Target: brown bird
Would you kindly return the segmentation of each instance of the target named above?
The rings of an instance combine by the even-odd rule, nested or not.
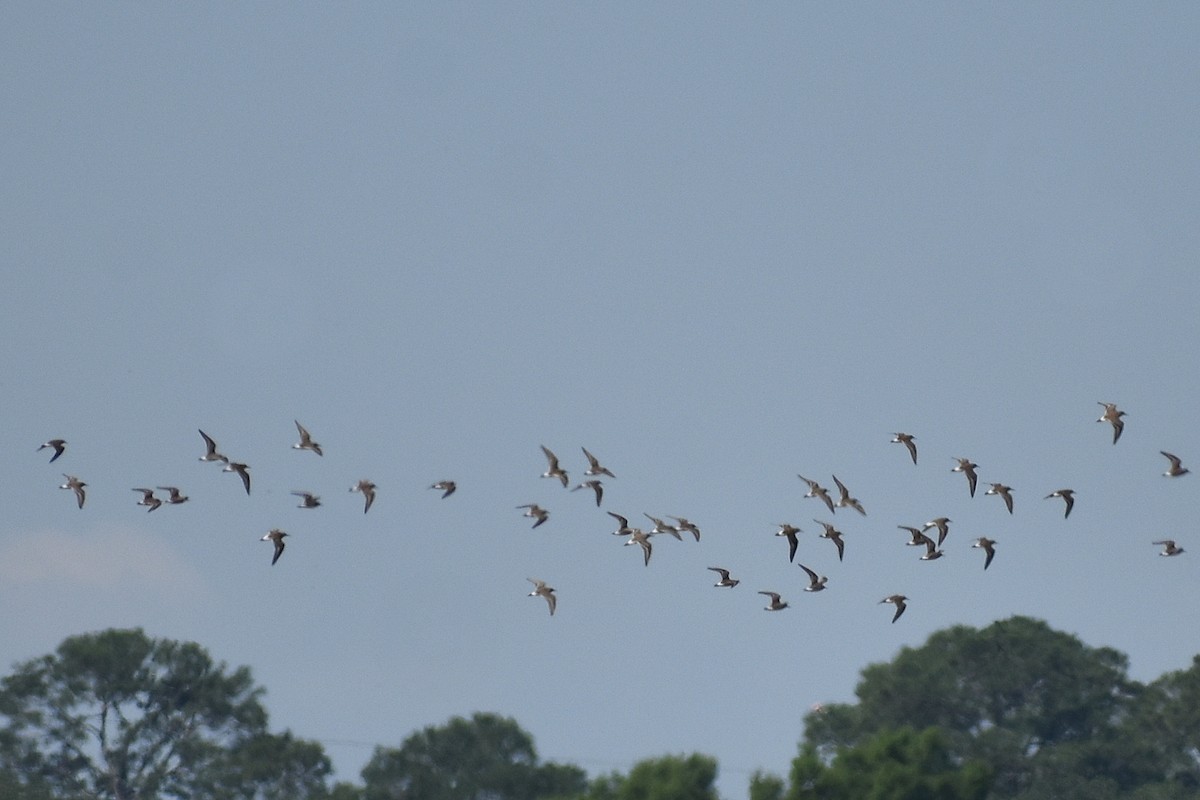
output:
[[[206,445],[206,454],[198,459],[204,461],[219,461],[228,463],[228,458],[217,451],[217,447],[214,440],[202,430],[198,430],[204,440]]]
[[[321,446],[317,443],[313,441],[308,431],[296,420],[294,420],[295,424],[300,436],[300,441],[292,446],[293,449],[309,450],[316,453],[318,456],[322,456],[323,452]]]
[[[297,507],[305,509],[311,509],[319,507],[321,504],[319,497],[309,492],[301,491],[294,491],[290,493],[302,499]]]
[[[1113,428],[1113,444],[1115,445],[1123,432],[1124,424],[1122,417],[1126,415],[1126,412],[1118,410],[1117,405],[1098,401],[1105,409],[1101,416],[1095,422],[1109,422]]]
[[[899,594],[895,594],[885,598],[878,603],[883,604],[885,603],[894,605],[896,610],[892,620],[893,625],[904,612],[906,608],[907,597]]]
[[[548,520],[549,515],[549,511],[536,504],[526,504],[515,508],[526,510],[523,516],[538,520],[530,527],[534,529]]]
[[[984,493],[987,495],[998,495],[1003,498],[1009,513],[1012,514],[1013,510],[1013,502],[1011,494],[1012,487],[999,483],[991,483],[989,489]]]
[[[668,524],[663,521],[644,512],[645,516],[654,523],[654,527],[647,535],[667,534],[671,535],[678,540],[682,541],[679,529],[676,527]]]
[[[856,510],[861,514],[865,516],[866,514],[865,510],[857,498],[851,497],[846,486],[834,475],[833,479],[840,493],[840,498],[837,504],[838,507],[850,507]]]
[[[681,532],[686,531],[692,533],[696,542],[699,542],[701,537],[700,530],[694,523],[685,518],[675,517],[670,517],[676,521],[675,529]]]
[[[65,451],[66,441],[62,439],[51,439],[39,446],[38,451],[49,447],[54,449],[55,453],[50,459],[48,463],[52,463],[60,457],[63,453]]]
[[[977,474],[975,471],[978,465],[965,458],[954,457],[958,464],[956,467],[952,469],[952,472],[961,472],[965,473],[969,484],[970,496],[974,498],[977,484]]]
[[[839,561],[843,561],[844,549],[844,542],[842,538],[843,534],[839,531],[831,524],[814,519],[814,522],[816,522],[824,528],[823,533],[819,534],[820,538],[825,538],[834,542],[838,551]]]
[[[164,502],[153,495],[154,489],[138,488],[134,488],[132,491],[143,493],[143,499],[138,501],[137,505],[142,506],[147,506],[148,513],[159,508]]]
[[[759,591],[758,594],[767,596],[771,598],[769,606],[764,607],[764,610],[773,611],[781,610],[788,607],[788,602],[782,602],[779,594],[771,591]]]
[[[589,462],[589,468],[585,471],[585,475],[591,476],[600,475],[605,475],[609,477],[615,478],[615,475],[608,469],[600,464],[597,458],[593,455],[585,448],[581,448],[586,457]]]
[[[918,534],[920,540],[920,544],[926,547],[926,553],[920,556],[920,560],[935,560],[940,558],[945,554],[942,550],[938,548],[933,539],[922,533]]]
[[[807,592],[817,592],[826,589],[827,576],[819,576],[813,570],[802,564],[798,564],[798,566],[804,570],[809,577],[810,581],[808,586],[803,589]]]
[[[720,577],[714,587],[720,587],[731,588],[736,586],[740,581],[736,579],[731,579],[729,570],[719,567],[710,567],[707,569],[719,573]]]
[[[612,532],[613,535],[623,536],[632,534],[633,530],[629,525],[628,519],[623,516],[611,511],[607,511],[606,513],[614,518],[618,521],[619,525],[618,529]]]
[[[815,497],[821,499],[827,506],[831,513],[835,513],[835,506],[826,488],[822,487],[815,481],[810,480],[801,475],[797,476],[809,486],[809,491],[803,496],[808,497]]]
[[[596,506],[600,507],[603,494],[603,489],[602,482],[597,479],[591,479],[575,486],[571,491],[576,491],[582,489],[591,489],[594,493]]]
[[[1169,557],[1178,555],[1186,551],[1182,548],[1177,546],[1174,540],[1165,540],[1155,541],[1154,544],[1158,545],[1162,545],[1164,549],[1158,555]]]
[[[995,553],[994,549],[995,541],[984,537],[979,537],[972,546],[972,548],[983,548],[986,554],[984,569],[986,570],[992,561]]]
[[[786,537],[789,545],[789,561],[794,563],[794,559],[798,546],[798,541],[797,534],[803,531],[799,528],[786,523],[781,523],[779,531],[775,533],[775,536],[782,536]]]
[[[944,517],[937,517],[926,523],[923,527],[922,532],[931,528],[937,527],[938,533],[937,544],[939,548],[947,536],[949,531],[948,527],[951,519]]]
[[[442,499],[446,498],[455,492],[457,488],[456,481],[444,480],[431,485],[429,488],[439,490],[443,492]]]
[[[894,443],[901,443],[905,445],[909,452],[915,466],[917,463],[917,449],[914,442],[915,437],[907,433],[897,432],[891,442]]]
[[[925,546],[925,542],[928,538],[923,533],[921,529],[909,526],[897,525],[898,529],[904,530],[910,533],[910,540],[905,544],[908,546]]]
[[[1070,489],[1060,489],[1049,494],[1043,499],[1049,499],[1058,497],[1063,499],[1065,503],[1065,508],[1064,519],[1069,517],[1074,504],[1074,490]]]
[[[631,538],[623,544],[626,546],[637,544],[642,548],[644,556],[644,566],[647,566],[652,554],[652,544],[648,535],[640,529],[631,528]]]
[[[84,505],[86,497],[85,488],[87,484],[81,481],[77,477],[63,473],[63,476],[68,480],[58,488],[63,489],[69,489],[73,491],[76,497],[78,506],[81,510]]]
[[[288,536],[287,532],[277,529],[272,529],[265,535],[259,541],[272,541],[274,545],[274,553],[271,563],[272,567],[279,559],[285,548],[284,537]]]
[[[159,486],[158,489],[169,493],[169,497],[164,501],[168,504],[182,504],[190,499],[186,496],[181,494],[180,490],[176,487],[170,486]]]
[[[528,578],[526,579],[535,585],[534,591],[530,592],[528,596],[541,596],[545,598],[549,608],[550,615],[553,616],[556,609],[557,600],[554,588],[547,586],[545,582],[537,579]]]
[[[1178,477],[1189,473],[1188,469],[1182,466],[1180,458],[1172,454],[1165,451],[1160,451],[1161,454],[1169,460],[1169,467],[1162,475],[1169,477]]]
[[[548,470],[540,477],[558,479],[564,488],[568,486],[569,480],[567,472],[559,467],[559,462],[555,454],[543,445],[540,446],[548,462]]]
[[[364,514],[368,512],[372,505],[376,497],[376,493],[377,485],[368,479],[360,479],[355,486],[349,488],[349,492],[361,492],[364,497]]]
[[[235,472],[240,476],[248,496],[250,493],[251,480],[248,470],[248,465],[238,462],[228,462],[222,471],[225,472]]]

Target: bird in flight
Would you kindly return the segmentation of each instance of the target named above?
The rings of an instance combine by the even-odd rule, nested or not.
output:
[[[778,593],[769,591],[760,591],[757,593],[770,597],[770,604],[764,608],[764,610],[773,611],[781,610],[788,607],[788,603],[781,601],[781,597]]]
[[[592,479],[583,482],[575,486],[571,491],[576,491],[582,489],[590,489],[594,492],[596,505],[598,508],[601,504],[603,493],[603,486],[601,481],[597,479]]]
[[[569,480],[567,472],[560,467],[558,459],[555,454],[543,445],[540,446],[548,462],[548,470],[540,477],[558,479],[564,488],[568,486]]]
[[[48,441],[39,446],[38,451],[47,448],[52,448],[56,451],[48,463],[52,463],[62,455],[65,449],[67,443],[65,440],[56,438]]]
[[[995,553],[994,549],[995,541],[985,537],[980,537],[972,544],[972,548],[980,548],[984,550],[986,554],[984,569],[986,570],[992,561]]]
[[[132,491],[144,493],[142,500],[138,501],[137,505],[142,506],[146,506],[148,513],[160,507],[164,503],[161,499],[154,497],[154,490],[145,488],[134,488]]]
[[[809,491],[803,496],[808,497],[815,497],[821,499],[827,506],[831,513],[835,513],[835,506],[826,488],[822,487],[815,481],[810,480],[801,475],[797,476],[809,486]]]
[[[626,546],[637,544],[642,548],[644,557],[644,566],[647,566],[652,554],[652,544],[649,536],[640,529],[636,528],[631,528],[631,538],[623,544]]]
[[[789,561],[794,563],[794,559],[798,546],[798,541],[797,534],[803,531],[799,528],[787,523],[783,523],[779,525],[780,529],[774,536],[783,536],[787,538],[789,546]]]
[[[182,504],[190,499],[186,496],[181,494],[180,490],[176,487],[170,486],[159,486],[158,489],[169,493],[169,497],[164,501],[168,504]]]
[[[274,545],[274,554],[271,562],[272,566],[278,561],[285,548],[284,537],[289,535],[280,529],[272,529],[265,535],[259,541],[271,541]]]
[[[701,537],[700,530],[697,526],[686,518],[676,517],[670,517],[676,521],[675,529],[681,532],[686,531],[692,533],[696,542],[699,542]]]
[[[546,522],[549,516],[549,511],[536,504],[526,504],[516,507],[519,509],[526,509],[524,516],[538,520],[531,526],[531,529],[536,528]]]
[[[1010,514],[1013,512],[1013,502],[1011,494],[1012,488],[1001,483],[991,483],[989,489],[984,493],[987,495],[998,495],[1002,497]]]
[[[720,577],[714,587],[724,587],[731,588],[736,586],[740,581],[736,579],[731,579],[729,570],[719,567],[709,567],[708,569],[718,573]]]
[[[217,451],[217,447],[214,440],[202,430],[198,430],[204,440],[206,445],[206,453],[198,459],[202,461],[219,461],[228,463],[228,458]]]
[[[549,608],[549,612],[552,617],[555,613],[557,601],[554,588],[547,585],[544,581],[527,577],[527,580],[534,584],[535,588],[528,596],[541,596],[545,598]]]
[[[1160,451],[1161,455],[1167,458],[1169,462],[1169,466],[1163,475],[1169,477],[1178,477],[1189,473],[1188,469],[1182,466],[1181,459],[1173,454],[1164,451]]]
[[[894,443],[901,443],[905,445],[915,466],[917,463],[917,449],[914,441],[915,437],[907,433],[897,432],[891,442]]]
[[[894,624],[904,612],[906,608],[907,597],[899,594],[895,594],[884,598],[878,603],[883,604],[891,604],[895,606],[895,613],[892,620]]]
[[[936,527],[938,531],[937,546],[940,547],[949,533],[949,524],[952,520],[945,517],[937,517],[927,522],[923,527],[922,532],[930,529]]]
[[[818,576],[818,574],[808,567],[802,564],[798,564],[798,566],[806,572],[809,577],[809,585],[803,589],[807,592],[817,592],[825,589],[827,581],[827,577],[823,576]]]
[[[1178,555],[1185,552],[1183,548],[1177,546],[1174,540],[1169,539],[1152,542],[1155,544],[1163,546],[1163,550],[1158,554],[1161,556],[1169,557]]]
[[[428,488],[443,491],[442,500],[454,493],[457,488],[456,481],[444,480],[433,484]]]
[[[361,492],[364,497],[364,515],[368,512],[374,502],[376,495],[376,485],[368,479],[360,479],[355,486],[349,488],[349,492]]]
[[[833,479],[840,493],[840,498],[836,507],[849,507],[854,509],[864,516],[866,515],[865,510],[857,498],[851,497],[846,486],[834,475]]]
[[[298,420],[294,420],[295,424],[300,436],[300,441],[292,446],[293,449],[309,450],[316,453],[319,456],[323,456],[321,445],[313,441],[307,429],[298,422]]]
[[[1071,489],[1060,489],[1049,494],[1043,499],[1059,498],[1063,499],[1065,503],[1064,519],[1069,516],[1073,508],[1075,491]]]
[[[69,489],[73,491],[76,497],[78,506],[81,510],[84,505],[86,497],[85,488],[88,485],[76,477],[64,473],[63,475],[67,481],[58,488],[66,490]]]
[[[615,475],[608,469],[600,464],[597,458],[585,448],[581,448],[586,457],[589,462],[589,468],[585,471],[585,475],[591,476],[604,475],[615,478]]]
[[[319,507],[321,504],[320,498],[312,493],[304,491],[294,491],[290,493],[302,499],[297,507],[305,509],[311,509]]]
[[[1101,416],[1095,422],[1109,422],[1113,428],[1113,444],[1115,445],[1123,432],[1124,424],[1122,417],[1126,415],[1126,412],[1119,410],[1115,404],[1098,401],[1105,409]]]
[[[954,457],[958,464],[952,470],[952,472],[963,472],[966,476],[969,484],[970,496],[974,498],[977,484],[977,474],[975,471],[979,465],[970,461],[970,459]]]
[[[222,471],[225,472],[236,472],[241,478],[247,495],[249,495],[251,482],[249,472],[249,467],[245,463],[237,462],[228,462]]]
[[[822,526],[825,530],[819,536],[830,540],[834,542],[838,551],[839,561],[843,561],[844,549],[844,542],[842,538],[842,533],[831,524],[814,519],[814,521]]]

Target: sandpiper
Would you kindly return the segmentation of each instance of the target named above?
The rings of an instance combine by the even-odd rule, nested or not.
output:
[[[300,441],[292,446],[293,449],[309,450],[316,453],[319,456],[323,456],[321,445],[313,441],[308,431],[296,420],[294,420],[295,424],[300,436]]]
[[[1013,510],[1013,502],[1011,494],[1012,487],[999,483],[991,483],[989,489],[984,493],[987,495],[998,495],[1002,497],[1009,513],[1012,514]]]
[[[945,554],[936,544],[933,539],[920,532],[919,536],[921,545],[925,546],[926,550],[925,554],[921,555],[919,560],[925,560],[929,561],[939,559]]]
[[[827,506],[831,513],[835,513],[835,506],[826,488],[822,487],[815,481],[810,480],[801,475],[797,476],[809,486],[809,491],[803,496],[808,497],[815,497],[821,499]]]
[[[668,534],[674,536],[677,540],[682,541],[679,529],[666,523],[662,520],[652,516],[644,512],[645,516],[654,523],[654,528],[646,535]]]
[[[1169,539],[1152,542],[1157,545],[1162,545],[1164,549],[1158,555],[1166,557],[1176,556],[1184,552],[1184,548],[1177,546],[1174,540]]]
[[[318,508],[321,504],[320,498],[312,493],[304,491],[294,491],[290,494],[302,498],[297,508],[308,509]]]
[[[145,488],[134,488],[133,491],[143,493],[143,499],[138,501],[137,505],[142,506],[146,506],[148,513],[160,507],[164,502],[160,499],[154,497],[154,490]]]
[[[995,541],[984,537],[980,537],[972,544],[972,548],[982,548],[986,554],[984,569],[986,570],[992,561],[995,553],[994,549]]]
[[[724,587],[731,588],[736,586],[740,581],[736,579],[731,579],[729,570],[719,567],[708,567],[709,570],[717,572],[720,576],[718,581],[713,587]]]
[[[699,542],[701,537],[700,530],[697,526],[686,518],[676,517],[673,516],[670,518],[676,521],[675,527],[677,531],[686,531],[692,533],[696,542]]]
[[[603,486],[601,481],[597,479],[592,479],[583,482],[573,487],[572,491],[576,491],[582,489],[590,489],[594,492],[596,505],[598,508],[601,504],[603,493]]]
[[[779,524],[780,529],[774,536],[783,536],[787,538],[789,546],[789,561],[794,563],[794,559],[798,546],[798,541],[797,534],[803,531],[799,528],[787,523]]]
[[[915,466],[917,463],[917,449],[914,441],[915,437],[909,434],[901,432],[896,432],[891,442],[894,443],[901,443],[905,445],[909,452]]]
[[[217,451],[217,447],[215,441],[202,430],[198,430],[204,440],[206,445],[206,454],[198,459],[204,461],[219,461],[228,463],[228,458]]]
[[[879,603],[893,604],[896,610],[892,620],[893,624],[905,612],[907,597],[899,594],[895,594],[884,598]]]
[[[530,527],[533,529],[539,526],[548,520],[549,516],[549,511],[536,504],[527,504],[515,507],[519,509],[526,509],[523,516],[538,520]]]
[[[936,527],[938,531],[937,546],[940,547],[949,533],[949,524],[952,520],[945,517],[938,517],[929,521],[923,526],[922,531],[928,530],[932,528]]]
[[[71,489],[75,494],[78,506],[81,510],[85,504],[86,494],[84,488],[88,485],[77,478],[77,477],[63,473],[63,475],[66,480],[64,484],[60,485],[59,489]]]
[[[797,564],[808,574],[810,581],[808,586],[803,589],[807,592],[816,592],[824,590],[826,586],[827,580],[827,576],[819,576],[813,570],[802,564]]]
[[[168,492],[169,496],[165,501],[168,504],[181,504],[186,502],[189,500],[188,496],[182,495],[179,489],[173,486],[158,486],[159,490]]]
[[[788,607],[788,603],[781,601],[781,597],[778,593],[769,591],[759,591],[759,595],[764,595],[770,597],[770,604],[764,608],[764,610],[773,611],[781,610]]]
[[[349,492],[361,492],[364,497],[364,515],[368,512],[372,505],[375,499],[377,485],[368,479],[360,479],[355,486],[349,488]]]
[[[250,493],[250,483],[249,467],[245,463],[237,462],[230,462],[221,470],[224,472],[235,472],[240,476],[248,496]]]
[[[631,538],[623,544],[626,546],[637,544],[642,548],[644,556],[644,565],[647,566],[652,554],[652,544],[648,535],[638,528],[631,528]]]
[[[1126,415],[1126,412],[1119,410],[1115,404],[1098,401],[1105,409],[1101,416],[1095,422],[1109,422],[1113,428],[1113,444],[1115,445],[1123,432],[1124,424],[1122,417]]]
[[[1182,466],[1181,459],[1173,454],[1163,451],[1159,452],[1170,461],[1169,466],[1167,470],[1162,475],[1169,477],[1178,477],[1189,473],[1188,469]]]
[[[905,544],[908,546],[924,546],[924,542],[929,538],[924,535],[921,529],[914,527],[901,525],[897,525],[898,529],[904,530],[910,533],[910,540]]]
[[[272,566],[278,561],[285,548],[284,537],[289,535],[280,529],[272,529],[265,535],[259,541],[271,541],[274,545],[274,554],[271,562]]]
[[[555,454],[543,445],[540,446],[548,462],[548,470],[540,477],[558,479],[564,488],[568,486],[569,481],[567,472],[559,467],[559,462]]]
[[[615,478],[615,475],[608,469],[600,464],[597,458],[593,455],[585,448],[581,448],[586,457],[589,462],[589,468],[585,471],[585,475],[592,476],[601,475],[605,475],[609,477]]]
[[[52,448],[56,451],[48,463],[52,463],[60,457],[65,450],[66,440],[56,438],[47,441],[37,448],[39,451],[46,448]]]
[[[970,459],[954,457],[958,463],[956,467],[951,470],[954,472],[961,472],[965,473],[969,484],[970,496],[974,498],[977,484],[977,474],[975,471],[979,465],[970,461]]]
[[[550,615],[553,616],[555,612],[557,600],[554,588],[547,586],[545,582],[541,580],[530,578],[526,579],[535,585],[535,589],[527,596],[541,596],[545,598],[548,604]]]
[[[612,532],[613,535],[624,536],[632,534],[633,530],[629,525],[629,522],[627,518],[614,512],[608,511],[607,514],[617,520],[619,524],[618,529]]]
[[[1065,508],[1064,519],[1069,517],[1074,504],[1074,490],[1070,489],[1060,489],[1049,494],[1043,499],[1062,498],[1065,503]]]
[[[455,492],[457,488],[456,482],[451,480],[443,480],[433,484],[428,488],[443,491],[442,498],[443,500]]]
[[[833,479],[840,493],[840,498],[837,504],[838,507],[849,507],[855,509],[861,514],[865,516],[866,514],[865,510],[857,498],[851,497],[846,486],[834,475]]]
[[[834,541],[838,551],[839,561],[843,561],[844,549],[844,542],[842,538],[842,533],[836,529],[833,525],[819,520],[813,519],[825,529],[819,536]]]

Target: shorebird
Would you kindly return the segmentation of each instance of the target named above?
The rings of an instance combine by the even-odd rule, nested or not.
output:
[[[992,561],[995,553],[994,549],[995,541],[984,537],[980,537],[972,544],[972,548],[982,548],[986,553],[984,569],[986,570]]]
[[[924,535],[921,529],[909,526],[897,525],[898,529],[904,530],[910,533],[910,540],[905,544],[908,546],[924,546],[924,542],[929,538]]]
[[[915,437],[907,433],[897,432],[891,442],[894,443],[901,443],[905,445],[909,452],[915,466],[917,463],[917,449],[914,442]]]
[[[778,593],[769,591],[759,591],[758,594],[767,596],[771,598],[769,606],[764,607],[764,610],[773,611],[781,610],[788,607],[788,603],[781,601],[781,597]]]
[[[228,458],[217,451],[216,445],[215,441],[202,430],[198,430],[206,444],[206,454],[198,459],[204,461],[219,461],[228,463]]]
[[[1071,489],[1060,489],[1049,494],[1043,499],[1049,499],[1058,497],[1063,499],[1065,503],[1065,508],[1064,519],[1069,517],[1074,504],[1073,496],[1075,492]]]
[[[1160,451],[1161,454],[1168,459],[1170,463],[1168,468],[1162,475],[1169,477],[1178,477],[1189,473],[1188,469],[1182,466],[1180,458],[1172,454],[1165,451]]]
[[[682,541],[679,529],[666,523],[662,520],[652,516],[644,512],[645,516],[654,523],[654,528],[646,535],[669,534],[673,536],[678,540]]]
[[[274,545],[274,554],[271,562],[272,566],[277,562],[284,550],[285,546],[284,539],[289,534],[279,529],[272,529],[265,535],[259,541],[271,541]]]
[[[164,502],[153,495],[154,489],[140,488],[134,488],[132,491],[143,493],[143,499],[138,501],[137,505],[148,507],[148,513],[160,507]]]
[[[736,586],[740,581],[736,579],[732,579],[728,570],[720,567],[708,567],[709,570],[717,572],[720,576],[718,581],[713,587],[724,587],[731,588]]]
[[[952,520],[945,517],[938,517],[926,522],[922,529],[922,532],[931,528],[936,527],[938,531],[937,546],[940,547],[949,533],[949,524]]]
[[[849,507],[856,510],[861,514],[865,516],[866,514],[865,510],[857,498],[851,497],[848,490],[844,484],[834,474],[833,479],[840,493],[840,499],[836,505],[839,507]]]
[[[593,455],[585,448],[581,448],[586,457],[589,462],[589,467],[584,474],[589,476],[604,475],[615,478],[615,475],[608,469],[600,464],[597,458]]]
[[[905,612],[907,597],[899,594],[895,594],[884,598],[879,603],[893,604],[896,610],[892,620],[893,624]]]
[[[827,506],[831,513],[835,513],[835,506],[826,489],[822,487],[815,481],[810,480],[801,475],[797,476],[809,486],[809,491],[803,496],[808,497],[815,497],[821,499]]]
[[[692,533],[696,542],[699,542],[701,537],[700,530],[697,526],[686,518],[675,517],[673,516],[670,518],[676,521],[675,527],[677,531],[686,531]]]
[[[926,547],[926,553],[920,556],[920,560],[935,560],[942,557],[944,553],[936,544],[933,539],[919,532],[920,544]]]
[[[1002,497],[1009,513],[1012,514],[1013,510],[1013,502],[1011,494],[1012,487],[999,483],[991,483],[989,488],[984,495],[998,495]]]
[[[1115,404],[1098,401],[1105,409],[1101,416],[1095,422],[1109,422],[1113,428],[1113,444],[1115,445],[1123,432],[1124,424],[1122,418],[1127,413],[1119,410]]]
[[[319,497],[309,492],[301,491],[294,491],[290,493],[302,499],[297,507],[305,509],[311,509],[319,507],[321,504]]]
[[[548,604],[550,615],[553,616],[555,612],[557,600],[554,588],[547,586],[545,582],[541,580],[530,578],[526,579],[535,585],[534,591],[530,592],[528,596],[543,596]]]
[[[188,496],[182,495],[180,491],[177,487],[169,486],[159,486],[158,489],[169,493],[169,497],[164,501],[168,504],[181,504],[189,500]]]
[[[641,546],[644,556],[644,565],[647,566],[652,553],[652,544],[648,536],[641,529],[631,528],[631,538],[623,544],[626,546],[636,544]]]
[[[523,516],[538,520],[530,527],[533,529],[539,526],[548,520],[549,515],[549,511],[536,504],[527,504],[515,507],[519,509],[526,509]]]
[[[88,485],[81,481],[77,477],[63,473],[67,481],[58,488],[63,489],[69,489],[74,491],[77,501],[77,505],[81,510],[84,506],[86,495],[84,488]]]
[[[954,457],[958,463],[956,467],[952,469],[952,472],[961,472],[965,473],[969,484],[970,496],[974,498],[977,484],[977,475],[975,471],[978,465],[965,458]]]
[[[824,538],[834,541],[838,551],[839,561],[843,561],[844,549],[844,542],[842,538],[842,533],[831,524],[814,519],[814,521],[822,526],[824,530],[818,537]]]
[[[433,484],[428,488],[443,491],[442,500],[455,492],[457,488],[456,481],[444,480]]]
[[[230,462],[221,470],[224,472],[236,472],[241,478],[248,496],[250,493],[250,478],[248,465],[238,462]]]
[[[364,515],[368,512],[374,502],[376,495],[376,485],[368,479],[360,479],[357,484],[349,489],[350,492],[361,492],[364,497]]]
[[[558,459],[553,452],[541,444],[541,448],[548,462],[548,470],[540,477],[558,479],[562,484],[564,488],[569,484],[568,473],[560,468]]]
[[[783,536],[787,538],[789,546],[789,561],[794,563],[794,559],[798,546],[798,541],[797,534],[803,531],[799,528],[787,523],[781,523],[779,531],[775,533],[775,536]]]
[[[603,493],[603,486],[601,481],[597,479],[591,479],[583,482],[575,486],[571,491],[575,491],[586,488],[590,489],[594,492],[596,505],[598,508],[601,504]]]
[[[1152,542],[1157,545],[1162,545],[1164,549],[1158,555],[1168,557],[1178,555],[1186,551],[1182,548],[1177,546],[1174,540],[1169,539]]]
[[[813,570],[802,564],[797,564],[806,572],[809,577],[810,582],[808,586],[803,589],[807,592],[817,592],[826,589],[827,576],[819,576]]]
[[[608,511],[607,514],[617,520],[619,524],[619,528],[611,533],[614,535],[623,536],[632,534],[633,530],[629,525],[629,522],[627,518],[614,512]]]
[[[62,439],[51,439],[39,446],[38,451],[47,448],[52,448],[56,451],[48,463],[52,463],[56,460],[64,453],[67,442]]]
[[[308,431],[296,420],[294,421],[300,436],[300,441],[292,446],[293,449],[309,450],[316,453],[319,456],[323,456],[321,445],[313,441]]]

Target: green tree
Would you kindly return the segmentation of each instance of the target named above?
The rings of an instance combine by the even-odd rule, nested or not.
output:
[[[711,757],[698,754],[687,756],[667,756],[639,761],[626,776],[615,773],[599,777],[592,782],[584,796],[588,800],[717,800],[717,794],[713,785],[717,775],[717,761]]]
[[[155,800],[173,798],[296,800],[324,797],[330,765],[319,745],[267,731],[267,713],[259,701],[263,690],[255,686],[248,667],[229,671],[196,644],[149,638],[139,630],[111,630],[71,637],[62,642],[55,652],[16,666],[0,683],[0,779],[20,785],[21,796],[113,800]]]
[[[407,737],[399,748],[377,748],[362,772],[365,800],[531,800],[580,794],[586,786],[586,774],[578,767],[553,763],[539,764],[532,738],[514,720],[490,713],[476,713],[469,719],[454,717],[444,726],[428,727]]]

